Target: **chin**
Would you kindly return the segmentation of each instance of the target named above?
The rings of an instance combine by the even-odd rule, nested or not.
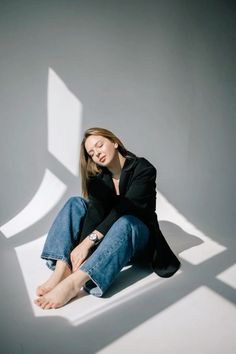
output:
[[[107,162],[107,159],[104,163],[104,164],[101,165],[104,167],[109,167],[111,163],[111,162],[109,159]]]
[[[106,161],[103,163],[99,161],[98,163],[97,161],[97,165],[99,165],[101,167],[107,167],[109,164],[110,163]]]

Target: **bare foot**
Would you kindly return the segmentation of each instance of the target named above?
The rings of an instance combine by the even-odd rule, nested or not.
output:
[[[86,281],[90,279],[88,275],[82,271],[78,270],[78,271],[72,274],[63,280],[55,287],[51,291],[35,300],[34,299],[34,303],[43,309],[53,309],[58,308],[63,306],[67,303],[73,298],[77,296],[81,288]]]
[[[58,260],[56,264],[56,267],[54,271],[47,281],[39,286],[36,290],[36,295],[38,296],[42,296],[49,292],[55,287],[63,280],[71,274],[71,271],[68,265],[64,262],[60,260]]]

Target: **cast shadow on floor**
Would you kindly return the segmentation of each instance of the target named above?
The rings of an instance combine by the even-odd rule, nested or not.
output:
[[[161,221],[159,224],[162,231],[167,241],[171,248],[177,256],[182,252],[191,248],[199,245],[203,243],[203,241],[197,237],[193,235],[187,233],[177,225],[173,223],[165,221]],[[103,298],[109,298],[128,287],[143,279],[154,272],[151,267],[151,265],[135,263],[134,264],[121,271],[116,279],[110,288],[103,296]],[[159,279],[161,278],[157,275],[156,275]]]

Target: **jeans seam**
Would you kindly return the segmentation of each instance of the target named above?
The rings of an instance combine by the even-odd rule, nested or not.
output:
[[[93,281],[93,278],[94,274],[92,274],[94,270],[95,271],[98,268],[99,264],[100,262],[101,264],[102,258],[100,258],[99,262],[98,262],[93,266],[88,269],[86,269],[86,263],[85,266],[85,270],[82,268],[81,270],[87,273],[92,279]],[[116,246],[117,244],[122,245],[122,242],[116,242]],[[103,289],[100,286],[99,287],[95,281],[93,282],[100,288],[98,289]],[[111,252],[109,251],[106,253],[111,254]]]
[[[93,264],[95,265],[91,267],[90,270],[95,270],[101,262],[103,259],[101,257],[97,260],[96,264]],[[115,247],[115,246],[120,245],[123,243],[121,242],[117,241],[119,242],[114,243],[113,247],[114,246],[112,249],[116,248]],[[111,255],[113,253],[110,248],[109,250],[107,250],[106,254],[109,255]]]

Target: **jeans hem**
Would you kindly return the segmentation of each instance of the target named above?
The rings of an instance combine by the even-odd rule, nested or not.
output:
[[[66,263],[69,267],[71,270],[71,265],[69,264],[68,259],[64,256],[52,255],[43,253],[41,256],[42,259],[46,260],[46,264],[49,269],[54,271],[56,266],[56,261],[59,260],[60,260]]]
[[[83,289],[88,293],[94,296],[98,297],[102,297],[104,293],[104,292],[101,287],[95,279],[94,281],[94,278],[92,274],[91,274],[89,270],[85,270],[81,267],[79,269],[87,274],[90,278],[90,280],[89,280],[84,284]]]

